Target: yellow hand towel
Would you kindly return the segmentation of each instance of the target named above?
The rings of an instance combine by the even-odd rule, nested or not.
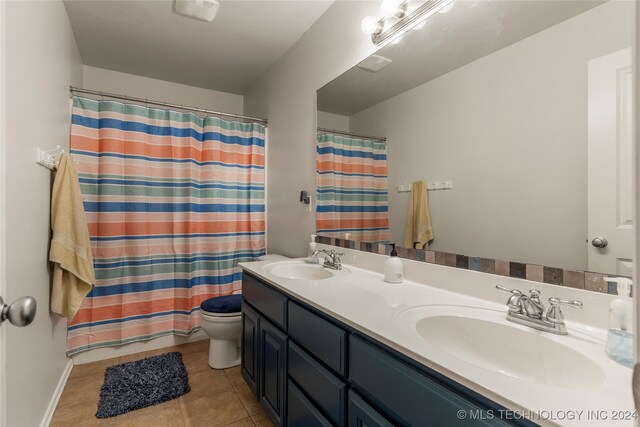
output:
[[[49,257],[53,265],[53,283],[51,301],[51,311],[60,314],[70,320],[75,316],[83,300],[91,290],[95,281],[95,276],[88,229],[80,187],[74,163],[68,154],[64,153],[61,157],[58,165],[52,192],[51,215],[51,225],[53,233]]]
[[[415,181],[412,185],[411,195],[409,205],[404,240],[404,246],[407,247],[422,249],[427,243],[433,239],[433,233],[431,224],[427,192],[427,184],[423,181]]]

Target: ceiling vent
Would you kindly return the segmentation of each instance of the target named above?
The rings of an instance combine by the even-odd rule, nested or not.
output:
[[[189,17],[210,22],[216,17],[219,9],[219,2],[216,0],[176,0],[175,2],[176,12]]]
[[[392,60],[388,58],[374,54],[357,64],[358,67],[367,71],[372,72],[378,72],[383,69],[390,64]]]

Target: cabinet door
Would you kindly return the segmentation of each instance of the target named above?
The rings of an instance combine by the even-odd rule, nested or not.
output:
[[[284,418],[285,411],[286,369],[287,363],[286,359],[287,355],[287,338],[285,334],[280,331],[263,317],[261,317],[259,323],[259,348],[260,360],[258,372],[259,398],[264,408],[275,425],[279,426],[286,425]]]
[[[259,318],[258,314],[245,303],[243,303],[242,312],[242,341],[241,364],[241,372],[243,377],[254,394],[258,396],[258,377],[259,359],[258,330]]]
[[[393,427],[393,424],[387,420],[374,409],[370,406],[356,393],[352,389],[349,392],[349,404],[348,409],[349,413],[348,422],[348,427]]]

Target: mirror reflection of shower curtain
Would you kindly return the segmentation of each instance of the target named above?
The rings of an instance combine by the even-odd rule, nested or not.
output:
[[[369,242],[389,242],[389,233],[388,194],[386,143],[380,141],[358,138],[354,138],[328,133],[322,133],[317,135],[317,194],[316,225],[317,233],[325,236]]]
[[[83,302],[77,314],[68,326],[67,349],[69,355],[93,348],[126,344],[166,335],[188,335],[200,328],[199,305],[204,299],[238,292],[241,287],[241,272],[237,262],[250,261],[265,253],[264,153],[265,149],[265,128],[261,124],[226,121],[215,117],[201,118],[195,114],[152,108],[112,101],[100,101],[76,97],[74,101],[71,132],[71,152],[79,161],[78,170],[92,246],[97,285]]]

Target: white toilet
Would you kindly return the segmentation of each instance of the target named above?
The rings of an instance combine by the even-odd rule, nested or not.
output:
[[[218,369],[224,369],[239,365],[241,360],[240,349],[241,325],[241,295],[229,295],[220,297],[208,299],[201,304],[200,311],[201,326],[204,331],[210,338],[209,355],[208,363],[211,368]]]
[[[209,366],[215,369],[224,369],[239,365],[241,361],[241,341],[242,317],[241,310],[242,296],[238,294],[208,299],[201,304],[200,311],[201,326],[210,339],[209,358]],[[259,261],[282,261],[291,259],[280,255],[265,255],[258,258]]]

